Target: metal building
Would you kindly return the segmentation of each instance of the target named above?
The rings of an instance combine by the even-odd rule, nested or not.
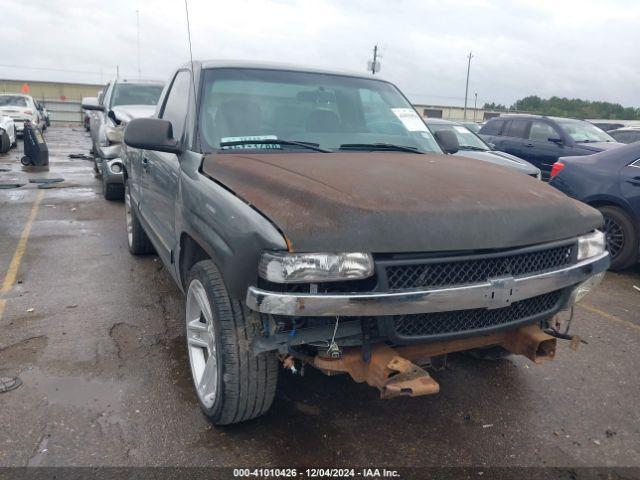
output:
[[[81,122],[81,99],[84,97],[95,97],[102,88],[103,85],[39,81],[28,80],[0,79],[0,93],[26,93],[37,99],[43,103],[50,113],[51,122]]]

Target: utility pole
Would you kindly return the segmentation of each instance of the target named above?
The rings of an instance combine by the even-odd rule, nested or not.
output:
[[[138,74],[138,78],[141,79],[140,55],[140,37],[139,16],[139,10],[136,10],[136,14],[137,34],[137,58]]]
[[[377,53],[377,45],[374,45],[373,55],[372,70],[372,75],[374,75],[376,71]]]
[[[377,45],[375,45],[373,51],[373,60],[368,62],[367,70],[371,72],[372,75],[380,71],[380,65],[378,61],[378,49]]]
[[[477,96],[478,96],[477,92],[473,95],[475,95],[474,106],[474,112],[473,119],[475,123],[476,121],[477,103]]]
[[[119,79],[119,65],[116,65],[116,79]]]
[[[465,97],[464,110],[464,119],[466,122],[467,116],[467,108],[468,92],[469,80],[470,68],[471,60],[473,56],[471,51],[468,56],[468,65],[466,81]]]

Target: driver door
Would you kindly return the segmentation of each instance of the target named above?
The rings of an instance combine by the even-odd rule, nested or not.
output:
[[[149,233],[154,239],[154,246],[166,264],[170,263],[171,252],[175,244],[175,204],[178,191],[180,168],[179,158],[176,154],[147,150],[143,150],[141,161],[141,172],[142,194],[140,210],[150,229]],[[182,144],[184,137],[185,123],[188,110],[191,81],[191,73],[185,70],[177,72],[172,82],[158,117],[172,122],[173,137]]]

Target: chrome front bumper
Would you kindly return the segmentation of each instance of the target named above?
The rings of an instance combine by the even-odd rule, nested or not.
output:
[[[121,144],[113,144],[109,145],[98,145],[97,150],[98,156],[102,159],[115,159],[121,156]]]
[[[484,308],[492,309],[506,307],[515,302],[580,284],[597,274],[606,271],[610,264],[609,254],[606,252],[600,255],[583,260],[564,268],[529,276],[496,278],[482,283],[446,288],[439,288],[394,292],[383,292],[340,294],[308,294],[271,292],[252,286],[248,289],[246,303],[250,309],[267,314],[294,316],[371,316],[402,315]]]

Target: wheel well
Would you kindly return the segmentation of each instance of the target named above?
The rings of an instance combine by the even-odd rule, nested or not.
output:
[[[633,219],[634,217],[633,212],[630,212],[626,206],[610,200],[595,200],[587,203],[591,206],[595,208],[604,207],[606,206],[618,208]]]
[[[624,208],[617,204],[613,202],[604,200],[598,200],[587,203],[591,206],[595,208],[607,206],[610,206],[624,209]]]
[[[202,247],[191,236],[186,233],[182,233],[180,240],[180,251],[179,266],[180,278],[182,285],[186,288],[187,279],[189,272],[193,266],[200,261],[211,258]]]
[[[595,208],[603,207],[608,206],[617,208],[621,210],[629,217],[636,230],[636,231],[640,231],[640,225],[638,225],[640,218],[636,217],[633,211],[631,211],[624,205],[617,203],[613,201],[605,200],[595,200],[587,203],[589,205]]]

